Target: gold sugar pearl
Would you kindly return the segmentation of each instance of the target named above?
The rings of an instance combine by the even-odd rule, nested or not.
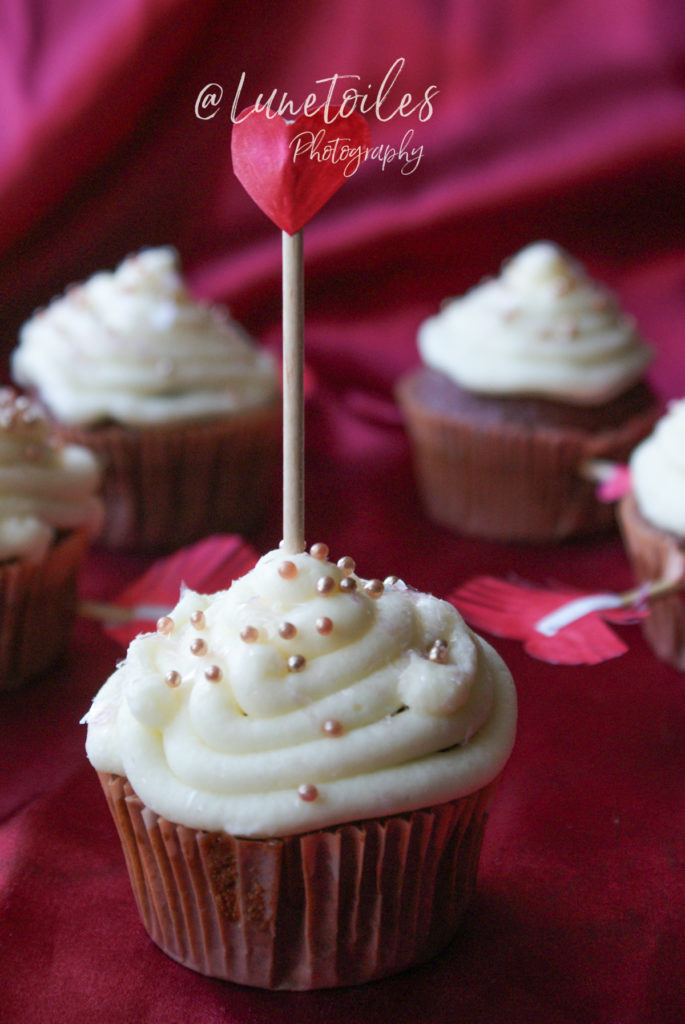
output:
[[[202,610],[195,610],[190,616],[190,622],[195,628],[199,630],[204,629],[206,625],[206,621],[204,613]]]
[[[318,560],[325,560],[329,553],[328,545],[322,542],[317,542],[310,547],[310,555]]]
[[[246,625],[240,632],[240,638],[246,643],[253,643],[257,641],[259,636],[259,633],[257,628],[251,625]]]
[[[318,788],[314,785],[309,783],[305,783],[298,786],[298,797],[305,802],[312,802],[316,800],[318,796]]]
[[[327,635],[331,633],[333,629],[333,621],[327,616],[318,617],[315,623],[315,627],[317,632],[322,635]]]
[[[343,731],[342,723],[338,720],[334,719],[328,719],[323,724],[322,728],[325,735],[332,737],[336,737],[341,735]]]
[[[217,683],[221,681],[222,677],[222,673],[221,668],[217,665],[211,665],[206,669],[204,674],[208,681],[213,683]]]
[[[337,563],[338,568],[346,575],[348,575],[355,571],[356,564],[354,559],[349,556],[341,557]]]
[[[285,560],[279,564],[277,571],[280,576],[284,579],[294,579],[298,574],[297,566],[291,560]]]
[[[299,654],[289,656],[287,663],[289,673],[290,672],[298,672],[303,670],[306,665],[306,660],[304,656]]]
[[[286,621],[283,622],[278,625],[278,633],[281,638],[286,639],[291,639],[297,634],[297,630],[294,624]]]
[[[158,619],[156,626],[158,632],[164,635],[168,635],[173,631],[174,627],[173,619],[169,616],[163,616]]]
[[[384,592],[384,585],[382,581],[378,579],[373,579],[366,582],[364,586],[364,590],[367,595],[374,599],[378,599]]]
[[[191,653],[196,656],[202,656],[207,653],[207,644],[205,640],[201,638],[196,638],[191,642],[190,649]]]
[[[169,670],[164,677],[164,681],[169,687],[174,688],[179,687],[182,681],[181,676],[179,672],[175,670]]]
[[[439,639],[434,641],[429,651],[428,656],[429,660],[434,662],[443,664],[447,661],[448,653],[448,646],[445,640]]]
[[[352,576],[348,577],[345,577],[341,580],[339,585],[342,592],[352,592],[356,590],[357,586],[356,580]]]
[[[324,576],[317,579],[316,588],[317,592],[322,595],[329,595],[335,588],[335,581],[333,577],[329,576]]]

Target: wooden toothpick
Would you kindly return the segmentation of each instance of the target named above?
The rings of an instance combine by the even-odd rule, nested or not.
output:
[[[304,525],[304,295],[303,239],[301,230],[292,235],[282,231],[282,290],[283,357],[283,551],[293,554],[305,549]]]

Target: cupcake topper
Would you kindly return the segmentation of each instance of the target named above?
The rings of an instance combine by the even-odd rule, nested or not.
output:
[[[283,349],[283,550],[294,554],[304,549],[304,331],[304,286],[302,228],[354,171],[368,151],[370,136],[367,123],[361,115],[340,116],[340,108],[326,107],[316,113],[288,121],[264,107],[249,107],[239,114],[232,130],[231,149],[234,173],[256,204],[282,231]]]

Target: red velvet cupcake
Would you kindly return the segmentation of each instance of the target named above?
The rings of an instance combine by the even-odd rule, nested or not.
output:
[[[452,604],[412,591],[395,578],[366,581],[357,576],[350,558],[331,564],[323,544],[288,558],[274,550],[226,591],[207,596],[188,592],[155,632],[134,639],[124,660],[100,691],[88,715],[87,753],[99,776],[120,837],[140,915],[152,939],[171,957],[199,972],[245,984],[274,989],[307,989],[356,984],[397,972],[432,956],[453,938],[475,886],[482,839],[497,782],[514,743],[516,698],[511,676],[494,649],[470,631]]]
[[[110,548],[170,549],[190,543],[214,532],[243,532],[257,525],[275,492],[281,457],[281,396],[275,364],[267,353],[256,346],[224,310],[194,300],[183,283],[173,249],[149,249],[125,260],[114,272],[100,272],[38,312],[24,326],[11,362],[14,379],[41,400],[65,439],[92,448],[103,466],[106,514],[100,540]]]
[[[651,435],[637,447],[630,459],[632,493],[621,500],[618,507],[618,518],[626,548],[637,582],[650,589],[656,586],[665,593],[650,600],[648,616],[642,622],[643,633],[658,657],[685,672],[685,399],[672,404]]]
[[[614,297],[587,277],[582,268],[556,246],[542,242],[529,246],[506,264],[498,278],[485,281],[462,298],[447,303],[440,314],[423,323],[419,333],[419,347],[424,365],[401,379],[396,390],[412,446],[417,483],[427,514],[436,522],[456,531],[504,541],[545,542],[607,529],[614,525],[614,509],[599,502],[585,468],[595,460],[625,461],[636,444],[649,432],[659,414],[658,400],[642,378],[651,355],[629,319],[621,314]]]
[[[0,689],[12,689],[50,667],[68,646],[77,608],[77,576],[87,547],[102,520],[102,504],[95,496],[100,477],[96,461],[88,449],[57,443],[39,406],[6,387],[0,390]]]

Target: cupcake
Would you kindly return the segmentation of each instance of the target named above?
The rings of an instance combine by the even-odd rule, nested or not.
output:
[[[99,482],[99,467],[89,449],[56,441],[39,406],[7,387],[0,391],[0,690],[12,689],[48,668],[66,648],[75,617],[77,600],[77,575],[87,546],[102,521],[102,505],[95,495]]]
[[[514,743],[517,699],[510,674],[496,652],[468,628],[452,604],[412,590],[396,578],[364,581],[355,573],[352,558],[330,562],[326,545],[290,556],[273,550],[227,590],[207,596],[186,590],[174,610],[159,621],[156,632],[138,636],[87,712],[87,756],[98,774],[120,837],[140,915],[152,939],[173,959],[199,972],[248,985],[274,989],[310,989],[360,983],[398,971],[431,957],[451,940],[474,888],[483,833],[496,784]]]
[[[485,281],[420,325],[417,341],[423,365],[401,378],[396,392],[407,426],[420,496],[430,519],[456,531],[502,541],[546,542],[607,529],[615,525],[613,507],[599,502],[585,466],[595,460],[625,461],[633,448],[649,432],[658,415],[658,401],[643,378],[651,353],[609,292],[589,279],[580,265],[553,243],[541,242],[530,245],[505,264],[499,277]]]
[[[651,435],[636,447],[629,460],[631,492],[620,501],[617,512],[624,543],[637,581],[650,589],[655,583],[670,591],[650,600],[649,613],[642,621],[643,633],[656,655],[685,672],[685,601],[677,585],[685,586],[685,398],[671,404]]]
[[[212,532],[243,532],[257,523],[269,502],[280,459],[281,398],[277,373],[270,355],[257,347],[223,309],[193,300],[182,280],[175,251],[166,247],[145,250],[124,260],[114,272],[99,272],[37,313],[23,326],[12,360],[13,380],[41,400],[65,438],[93,449],[103,465],[106,515],[100,540],[110,548],[168,549],[190,543]]]

